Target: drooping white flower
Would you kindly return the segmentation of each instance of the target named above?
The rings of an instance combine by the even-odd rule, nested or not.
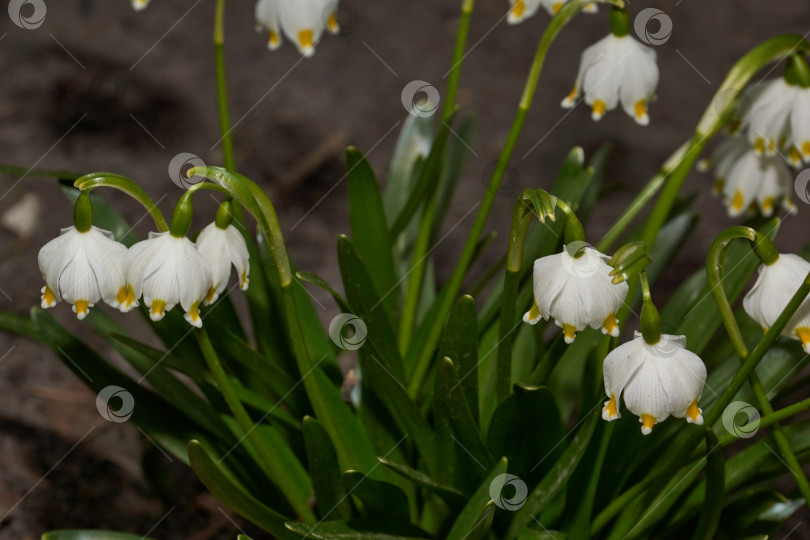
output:
[[[325,29],[334,34],[339,31],[336,14],[338,4],[337,0],[258,0],[255,9],[255,16],[260,29],[267,29],[270,33],[268,48],[274,50],[281,46],[281,32],[294,42],[302,55],[309,57],[314,54],[315,48]]]
[[[635,339],[621,345],[608,354],[604,361],[603,368],[605,391],[609,399],[604,404],[602,418],[609,421],[619,418],[619,402],[623,392],[625,404],[630,412],[638,416],[642,425],[642,433],[648,435],[656,423],[661,422],[671,415],[699,425],[703,423],[702,411],[697,404],[707,377],[706,368],[699,356],[686,349],[686,337],[662,334],[658,343],[651,345],[647,343],[640,332],[635,332]]]
[[[646,107],[654,97],[659,78],[656,53],[652,48],[644,45],[628,34],[623,36],[610,34],[583,52],[574,88],[560,105],[565,108],[572,108],[582,92],[585,96],[585,102],[592,107],[592,118],[596,121],[600,120],[606,111],[615,109],[620,102],[625,112],[641,125],[646,125],[650,122]]]
[[[232,264],[238,273],[240,289],[244,290],[248,289],[250,264],[248,250],[244,238],[235,226],[229,225],[223,229],[218,227],[216,223],[211,223],[202,230],[197,238],[197,251],[209,262],[212,272],[212,283],[205,297],[205,306],[213,303],[226,287],[230,274]]]
[[[565,342],[570,344],[574,340],[576,332],[583,330],[589,326],[615,337],[619,335],[618,323],[615,314],[623,304],[629,289],[627,283],[613,284],[610,274],[612,269],[606,262],[610,259],[592,247],[584,247],[577,251],[578,257],[571,256],[565,247],[561,253],[537,259],[534,264],[533,275],[534,305],[524,316],[522,320],[534,325],[542,318],[547,320],[551,317],[563,330]]]
[[[142,296],[146,305],[150,307],[150,318],[155,321],[161,320],[167,312],[179,303],[186,313],[185,318],[192,326],[201,327],[202,321],[199,312],[199,305],[211,287],[212,273],[209,263],[196,249],[194,243],[185,237],[174,237],[169,232],[159,233],[150,232],[148,239],[137,243],[130,248],[127,257],[127,282],[132,288],[136,299]]]
[[[140,11],[146,8],[150,1],[151,0],[131,0],[132,6],[134,10],[139,11]]]
[[[73,305],[73,310],[80,320],[85,318],[89,309],[101,300],[114,307],[126,311],[138,305],[126,284],[124,266],[127,250],[124,245],[114,240],[111,232],[93,227],[83,233],[72,226],[61,230],[60,236],[52,240],[42,247],[38,255],[39,267],[47,285],[42,289],[41,308],[48,308],[63,300]]]
[[[758,278],[752,289],[746,294],[743,303],[746,313],[766,330],[773,325],[798,289],[810,271],[810,263],[796,254],[780,254],[777,260],[769,265],[759,265]],[[785,337],[801,340],[805,352],[810,353],[810,297],[803,302],[781,334]]]
[[[781,152],[785,153],[791,164],[797,167],[804,161],[810,164],[810,88],[803,88],[797,84],[790,84],[784,78],[780,77],[760,84],[747,91],[750,110],[743,120],[742,127],[747,129],[747,136],[757,153],[772,156]]]
[[[555,15],[563,6],[565,0],[510,0],[511,8],[507,17],[508,24],[517,24],[532,16],[542,7],[551,15]],[[583,12],[592,13],[598,12],[598,6],[594,3],[589,3],[583,8]]]
[[[730,217],[737,217],[754,205],[758,206],[762,216],[770,217],[778,204],[791,213],[796,208],[792,201],[793,179],[789,168],[780,156],[758,155],[751,147],[741,148],[738,137],[733,137],[731,143],[721,150],[723,154],[717,157],[716,186],[721,192]]]

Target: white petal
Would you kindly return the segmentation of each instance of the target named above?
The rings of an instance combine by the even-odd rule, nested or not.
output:
[[[510,0],[511,7],[507,19],[507,24],[517,24],[532,16],[537,12],[542,0]]]
[[[320,0],[280,0],[279,11],[279,20],[286,37],[295,43],[302,55],[309,57],[314,54],[314,48],[319,41],[325,26],[323,18],[326,5]]]

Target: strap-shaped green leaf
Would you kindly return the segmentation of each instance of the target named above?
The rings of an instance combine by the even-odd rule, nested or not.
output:
[[[353,496],[358,498],[363,506],[364,514],[368,517],[387,517],[407,521],[410,517],[409,504],[407,496],[399,487],[387,482],[372,479],[357,471],[348,471],[343,474],[342,481],[344,489]]]
[[[318,540],[416,540],[432,538],[428,533],[406,521],[396,520],[389,518],[379,519],[360,518],[347,521],[325,521],[315,524],[307,524],[295,522],[286,523],[287,528],[295,533],[297,538],[304,538]]]
[[[507,469],[507,458],[501,458],[471,497],[455,521],[452,527],[446,537],[446,540],[462,540],[475,530],[483,513],[490,504],[492,500],[490,493],[493,481],[498,477],[506,473]]]
[[[439,353],[440,358],[449,357],[457,367],[461,388],[475,422],[478,423],[478,343],[477,318],[475,302],[473,298],[465,295],[458,300],[450,314],[440,346]]]
[[[352,506],[343,484],[336,451],[333,444],[325,430],[316,419],[306,416],[302,423],[304,440],[306,448],[308,467],[314,490],[315,500],[321,519],[337,518],[348,519],[352,517]]]

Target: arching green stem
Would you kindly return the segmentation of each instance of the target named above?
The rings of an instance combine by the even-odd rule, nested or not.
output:
[[[97,172],[85,175],[79,178],[74,182],[74,186],[81,191],[90,191],[98,187],[108,187],[116,189],[125,193],[140,203],[147,211],[153,219],[158,232],[163,232],[168,231],[169,227],[163,215],[157,206],[141,187],[130,179],[113,173]]]

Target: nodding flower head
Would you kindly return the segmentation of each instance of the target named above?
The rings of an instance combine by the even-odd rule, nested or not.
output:
[[[623,392],[625,405],[630,412],[638,416],[642,426],[642,433],[646,435],[651,433],[653,426],[671,416],[682,418],[699,425],[703,423],[702,410],[697,406],[707,375],[705,365],[697,355],[687,350],[685,336],[662,334],[656,344],[648,344],[640,333],[636,331],[634,339],[621,345],[608,354],[604,361],[603,368],[605,391],[609,400],[603,404],[602,418],[611,421],[620,417],[619,404]]]
[[[614,284],[610,275],[612,269],[606,262],[610,259],[592,247],[582,247],[575,255],[571,256],[566,248],[561,253],[537,259],[534,264],[533,277],[534,303],[530,311],[524,315],[523,320],[531,324],[537,323],[541,318],[545,319],[554,318],[557,325],[563,328],[565,343],[572,343],[576,333],[590,326],[614,337],[619,335],[618,323],[615,314],[623,304],[629,289],[627,283]]]
[[[335,35],[339,30],[336,14],[338,4],[337,0],[259,0],[255,7],[255,15],[259,30],[263,29],[269,31],[268,48],[272,50],[278,49],[282,44],[281,32],[296,45],[302,55],[311,57],[325,29]]]
[[[620,103],[627,114],[641,125],[650,124],[646,106],[654,99],[659,76],[655,51],[627,34],[620,36],[610,34],[587,49],[583,52],[574,87],[561,104],[566,109],[574,106],[579,96],[584,93],[585,102],[592,107],[592,118],[596,121],[600,120],[606,112],[615,109]]]
[[[197,252],[194,244],[187,237],[177,237],[168,232],[160,233],[151,232],[148,239],[137,243],[130,248],[127,257],[127,281],[136,299],[142,296],[145,303],[150,308],[150,318],[155,321],[162,319],[167,312],[179,303],[185,312],[185,319],[195,327],[202,327],[202,320],[199,310],[199,305],[204,299],[212,284],[212,270],[207,260]]]
[[[41,248],[38,257],[39,267],[47,285],[42,289],[41,308],[48,308],[63,300],[73,305],[73,310],[81,321],[88,315],[89,309],[101,300],[110,305],[125,311],[137,304],[132,297],[126,284],[124,267],[127,249],[124,245],[114,240],[111,232],[94,227],[90,227],[82,233],[74,226],[62,230],[60,235]]]
[[[777,320],[810,271],[810,263],[796,254],[782,254],[770,265],[762,264],[758,270],[758,278],[752,289],[746,294],[743,304],[746,313],[767,331]],[[784,337],[800,340],[805,351],[810,355],[810,298],[807,298],[801,305],[782,332]]]
[[[542,7],[551,15],[557,14],[562,7],[565,0],[510,0],[511,7],[507,19],[508,24],[517,24],[531,17]],[[594,3],[588,3],[583,9],[584,12],[591,13],[598,13],[598,6]]]
[[[216,223],[211,223],[203,229],[197,238],[197,251],[209,262],[212,272],[212,283],[205,297],[205,306],[213,303],[226,287],[232,266],[236,269],[240,288],[245,291],[248,287],[250,266],[247,245],[242,235],[234,225],[228,225],[224,228],[220,228]]]

